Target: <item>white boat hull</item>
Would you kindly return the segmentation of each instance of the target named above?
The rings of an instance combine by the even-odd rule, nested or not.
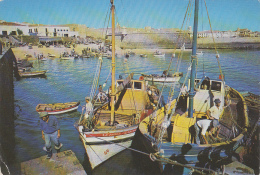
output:
[[[56,114],[60,114],[72,111],[78,109],[78,106],[65,110],[59,111],[48,112],[48,114],[55,115]]]
[[[159,55],[154,54],[154,57],[163,58],[165,57],[165,54],[157,54]]]
[[[62,57],[59,59],[64,60],[71,60],[75,58],[73,57]]]
[[[179,81],[181,77],[169,77],[165,78],[165,77],[152,78],[148,77],[144,77],[144,80],[148,81],[159,82],[175,82]]]
[[[131,146],[132,142],[132,138],[134,137],[137,126],[133,127],[132,127],[124,129],[119,129],[114,132],[113,129],[111,132],[105,131],[84,132],[80,132],[80,137],[82,141],[88,156],[92,169],[93,169],[108,159],[122,151]],[[92,135],[95,136],[101,136],[99,137],[91,137]],[[78,130],[82,130],[80,129],[78,128]]]

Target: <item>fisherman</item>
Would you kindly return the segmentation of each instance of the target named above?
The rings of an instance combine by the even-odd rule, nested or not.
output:
[[[88,119],[89,117],[89,116],[93,110],[93,105],[90,101],[90,98],[88,97],[85,98],[86,103],[86,107],[85,105],[86,111],[84,117],[84,119]]]
[[[188,93],[187,87],[184,83],[183,85],[180,89],[181,95],[185,96],[189,94]]]
[[[101,102],[103,102],[106,98],[107,100],[107,97],[105,93],[102,88],[102,84],[101,86],[100,84],[98,90],[99,92],[97,96],[98,101]]]
[[[162,74],[162,77],[167,77],[167,70],[164,70]]]
[[[178,108],[182,111],[178,111],[181,113],[185,112],[187,109],[187,102],[188,92],[187,87],[184,83],[183,85],[180,89],[181,95],[179,98],[179,100],[177,105],[178,107],[176,108]]]
[[[213,128],[211,120],[207,119],[203,119],[198,121],[197,121],[194,126],[195,127],[196,137],[196,143],[199,144],[200,144],[200,140],[199,133],[201,130],[201,134],[206,144],[208,144],[208,142],[205,136],[206,132],[208,129],[209,127],[210,129]]]
[[[218,136],[220,129],[219,118],[223,110],[223,109],[220,105],[221,103],[220,98],[219,100],[218,98],[214,100],[215,104],[215,106],[213,106],[208,110],[206,112],[207,115],[212,122],[212,123],[214,127],[215,128],[217,129],[216,134],[216,138],[218,138]],[[211,135],[213,131],[213,127],[210,132]]]
[[[152,97],[152,101],[154,104],[158,104],[160,109],[161,107],[165,106],[165,103],[163,95],[162,94],[160,98],[159,94],[157,94],[154,90],[151,95]],[[149,95],[149,90],[148,93]]]
[[[110,86],[108,90],[106,92],[107,98],[108,96],[108,101],[110,102],[112,90],[112,86]]]
[[[58,153],[63,145],[59,142],[60,134],[60,127],[56,117],[54,116],[48,116],[50,115],[46,112],[41,112],[39,117],[41,118],[40,122],[40,126],[42,131],[42,138],[45,142],[45,146],[47,155],[47,159],[49,159],[52,157],[52,153],[51,140],[54,142],[56,151]]]

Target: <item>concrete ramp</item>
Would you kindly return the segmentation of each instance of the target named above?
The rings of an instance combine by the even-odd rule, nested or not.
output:
[[[21,174],[24,175],[28,175],[28,174],[32,175],[36,174],[47,175],[55,175],[59,174],[74,175],[87,175],[85,171],[77,158],[76,159],[75,153],[70,150],[69,150],[62,152],[58,153],[54,153],[51,159],[47,159],[47,156],[43,156],[35,159],[24,162],[21,163]]]

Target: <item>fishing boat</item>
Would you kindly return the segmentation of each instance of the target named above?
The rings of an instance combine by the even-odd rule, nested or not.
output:
[[[148,56],[145,54],[140,54],[140,57],[146,58]]]
[[[130,147],[133,138],[137,129],[139,122],[153,111],[153,108],[148,91],[148,87],[144,80],[133,80],[133,73],[129,75],[126,79],[115,80],[115,23],[114,14],[115,8],[113,0],[111,0],[112,26],[112,56],[111,65],[112,67],[111,72],[112,72],[111,76],[112,80],[111,85],[111,92],[109,102],[108,102],[97,108],[92,109],[85,112],[83,110],[79,122],[75,124],[77,130],[82,141],[89,159],[90,164],[93,169],[113,156],[129,147]],[[99,76],[94,78],[92,92],[96,92]],[[100,74],[101,66],[96,68],[96,72]],[[102,63],[102,57],[99,58],[100,66]],[[90,101],[92,101],[94,95],[90,95]],[[151,87],[150,86],[149,90],[156,90]]]
[[[48,57],[52,57],[50,58],[56,57],[56,55],[48,53]]]
[[[48,114],[52,114],[53,115],[57,114],[61,114],[73,111],[78,109],[78,107],[80,103],[81,102],[68,102],[66,103],[62,103],[46,104],[39,104],[36,106],[36,110],[38,113],[43,112],[48,112]]]
[[[204,54],[201,50],[200,52],[197,52],[196,55],[198,56],[202,56]]]
[[[42,54],[38,54],[37,59],[41,61],[47,61],[47,57],[43,57],[45,56]]]
[[[68,52],[64,52],[60,55],[60,59],[63,60],[70,60],[74,59],[74,56],[70,55]]]
[[[19,72],[20,77],[22,78],[37,77],[42,77],[47,76],[44,74],[48,71],[34,71],[32,72]]]
[[[158,82],[163,82],[168,83],[177,82],[182,78],[183,74],[182,72],[178,72],[172,73],[171,72],[167,73],[167,70],[165,70],[162,75],[154,74],[147,75],[145,74],[140,74],[142,75],[138,78],[140,79],[144,79],[145,81]]]
[[[165,53],[163,53],[160,51],[156,50],[153,55],[154,55],[154,57],[164,58],[165,57]]]
[[[157,110],[140,122],[139,128],[140,134],[139,138],[150,155],[151,160],[158,162],[161,171],[172,170],[176,167],[181,167],[183,174],[188,174],[192,172],[197,172],[211,174],[218,171],[223,173],[223,163],[231,161],[232,154],[242,142],[248,126],[248,121],[247,106],[244,98],[239,92],[230,86],[226,85],[219,61],[218,59],[220,75],[220,79],[215,80],[205,76],[202,78],[196,78],[196,65],[197,59],[196,57],[197,43],[198,10],[199,0],[195,0],[195,9],[193,35],[191,62],[187,72],[190,77],[188,81],[188,96],[181,96],[181,92],[176,99],[169,98],[169,100],[163,108]],[[218,133],[210,133],[207,131],[205,135],[207,143],[202,137],[196,140],[195,123],[200,120],[208,117],[206,111],[214,104],[212,104],[215,99],[222,101],[220,105],[223,109],[219,119],[220,127],[219,134],[220,138],[214,137]],[[216,53],[216,59],[219,58],[218,53]]]

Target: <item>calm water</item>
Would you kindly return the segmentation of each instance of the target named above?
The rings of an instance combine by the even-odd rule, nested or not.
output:
[[[68,60],[50,59],[44,62],[33,61],[34,68],[40,70],[49,70],[46,74],[48,78],[34,78],[24,79],[14,82],[15,104],[15,113],[17,118],[15,121],[15,138],[16,142],[15,149],[15,162],[18,163],[43,156],[45,153],[42,149],[44,142],[41,138],[41,133],[39,125],[39,116],[35,109],[36,105],[40,103],[53,103],[75,101],[80,101],[83,106],[85,96],[89,96],[92,83],[97,62],[97,58],[91,58],[87,59]],[[98,167],[94,171],[90,172],[86,154],[77,132],[73,125],[80,117],[81,107],[77,111],[72,113],[58,115],[57,117],[61,126],[61,137],[60,141],[64,144],[63,150],[72,150],[83,165],[88,174],[156,174],[159,173],[156,167],[147,157],[132,152],[128,150],[124,151]],[[220,61],[227,84],[241,92],[248,91],[260,95],[260,51],[238,51],[220,50]],[[140,73],[153,74],[157,73],[161,74],[163,70],[167,69],[171,58],[169,53],[164,59],[151,57],[151,55],[146,58],[141,58],[138,56],[130,56],[127,62],[130,72],[135,72],[134,78],[138,78]],[[198,73],[198,77],[203,76],[203,67],[206,75],[212,78],[218,78],[219,72],[216,58],[214,52],[210,50],[205,50],[204,55],[199,58]],[[104,58],[102,71],[99,84],[105,83],[110,71],[110,66],[111,60]],[[121,74],[127,73],[126,65],[123,57],[117,58],[116,67],[117,77]],[[185,53],[179,70],[186,74],[189,63],[189,53]],[[168,84],[163,94],[167,97],[169,86]],[[176,57],[170,69],[175,69]],[[109,77],[105,91],[109,86],[111,77]],[[178,94],[178,89],[174,95]],[[180,80],[183,82],[184,78]]]

